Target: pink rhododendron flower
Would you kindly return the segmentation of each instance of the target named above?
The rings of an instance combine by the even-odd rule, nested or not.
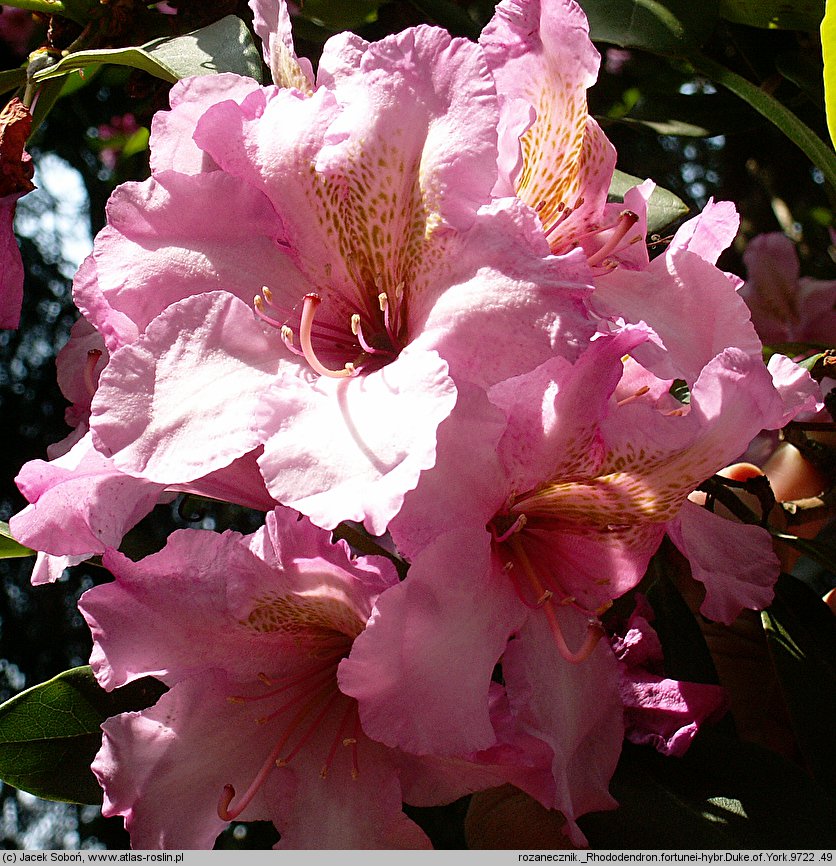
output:
[[[693,563],[695,577],[706,584],[705,615],[729,623],[743,607],[761,608],[769,603],[779,567],[766,530],[724,521],[686,500],[694,488],[737,456],[758,429],[783,424],[785,405],[761,359],[731,345],[707,362],[691,386],[688,403],[680,403],[669,393],[672,382],[655,376],[634,360],[648,343],[659,349],[658,336],[643,324],[600,335],[574,364],[557,356],[530,373],[496,385],[488,392],[494,407],[458,405],[439,432],[439,463],[425,474],[390,527],[395,543],[413,563],[404,582],[379,600],[379,610],[339,673],[343,689],[358,698],[362,721],[371,735],[409,750],[477,746],[490,735],[483,699],[495,664],[501,658],[512,714],[525,731],[553,748],[556,798],[550,805],[572,821],[587,809],[600,808],[620,747],[621,707],[613,658],[601,641],[599,617],[612,601],[636,586],[667,531]],[[436,687],[456,694],[455,708],[436,713],[420,697]],[[494,418],[494,437],[473,437],[469,422],[479,412],[505,414]],[[595,774],[575,775],[582,754]],[[433,654],[410,651],[431,641]],[[379,675],[384,652],[389,675]],[[576,709],[567,717],[566,694]],[[714,345],[704,334],[692,339]]]
[[[268,514],[266,527],[247,537],[190,530],[174,532],[164,550],[135,564],[112,550],[103,557],[117,581],[87,591],[79,603],[95,640],[91,663],[100,683],[108,690],[148,674],[159,678],[170,688],[152,708],[111,718],[103,726],[105,741],[92,766],[105,791],[104,815],[123,815],[135,848],[208,848],[230,820],[272,820],[281,833],[281,848],[428,847],[426,836],[400,811],[403,796],[423,805],[449,801],[477,789],[511,780],[535,792],[544,784],[537,758],[543,744],[517,737],[518,744],[498,745],[475,760],[452,756],[432,763],[394,751],[366,737],[359,722],[356,701],[339,691],[335,674],[373,611],[378,596],[398,581],[387,559],[352,558],[345,543],[330,544],[329,535],[287,509]],[[494,703],[500,728],[504,713],[501,694],[494,689]]]
[[[174,88],[173,111],[152,127],[152,180],[118,189],[109,205],[109,222],[75,286],[76,301],[104,337],[112,356],[93,402],[91,425],[97,447],[123,471],[164,484],[184,484],[262,446],[259,463],[270,494],[328,528],[351,518],[380,535],[421,473],[434,464],[436,427],[450,413],[461,380],[486,386],[531,368],[556,352],[573,358],[593,329],[583,303],[592,288],[584,255],[550,256],[535,215],[518,201],[489,203],[496,177],[498,108],[493,82],[479,46],[421,26],[370,45],[348,35],[328,42],[318,69],[317,89],[309,96],[295,88],[260,87],[231,75]],[[269,51],[292,57],[280,31]]]
[[[799,262],[794,244],[784,234],[776,232],[759,235],[750,240],[744,252],[744,261],[749,275],[740,293],[751,310],[753,323],[762,340],[769,345],[789,342],[808,342],[832,345],[836,331],[836,281],[824,281],[800,276]]]
[[[729,702],[725,690],[719,685],[678,681],[664,676],[662,668],[663,656],[658,636],[650,623],[654,614],[644,596],[637,596],[635,609],[628,620],[626,633],[612,639],[613,650],[619,661],[619,690],[625,709],[627,740],[639,744],[649,744],[665,755],[683,756],[702,724],[718,720],[728,710]]]

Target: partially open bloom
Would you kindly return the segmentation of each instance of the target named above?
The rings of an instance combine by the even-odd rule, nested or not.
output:
[[[328,528],[352,518],[379,535],[435,456],[435,430],[456,401],[457,382],[471,380],[484,387],[533,367],[555,353],[573,358],[593,329],[583,303],[592,287],[583,255],[550,256],[535,215],[518,201],[490,202],[496,175],[498,105],[491,74],[478,46],[434,28],[419,27],[369,45],[352,36],[335,37],[324,49],[315,90],[265,87],[228,75],[177,86],[171,114],[155,122],[151,142],[153,177],[144,184],[122,186],[109,202],[109,221],[75,286],[76,301],[104,336],[112,355],[93,403],[91,425],[97,447],[126,472],[166,484],[187,482],[263,445],[259,463],[270,494]],[[280,36],[271,52],[292,57]]]
[[[423,805],[450,801],[468,792],[509,780],[537,792],[543,783],[535,755],[543,746],[532,740],[530,755],[512,744],[500,745],[474,760],[454,756],[430,763],[375,743],[363,732],[355,700],[339,690],[336,673],[372,614],[379,595],[398,582],[393,565],[385,559],[352,558],[345,543],[331,544],[328,534],[287,509],[268,514],[266,526],[251,536],[184,530],[173,534],[164,550],[135,564],[113,550],[103,557],[117,581],[88,591],[79,602],[95,640],[91,663],[98,679],[108,690],[147,674],[161,679],[170,689],[149,710],[117,716],[104,723],[104,742],[92,767],[105,791],[104,815],[123,815],[135,848],[210,848],[219,832],[232,820],[272,820],[281,833],[281,848],[428,847],[426,836],[401,811],[402,798]],[[493,702],[502,721],[502,695]]]

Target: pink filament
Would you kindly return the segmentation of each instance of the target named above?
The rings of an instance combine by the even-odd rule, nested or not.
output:
[[[509,542],[538,600],[537,607],[544,611],[556,646],[561,656],[570,663],[580,663],[590,656],[604,632],[599,622],[589,621],[586,637],[580,648],[575,651],[570,650],[566,642],[554,608],[555,604],[553,594],[544,587],[531,562],[525,551],[520,535],[510,537]]]
[[[621,243],[626,235],[630,230],[638,221],[639,217],[634,211],[626,210],[621,213],[618,222],[613,232],[609,238],[597,252],[588,257],[588,264],[593,267],[602,263]]]

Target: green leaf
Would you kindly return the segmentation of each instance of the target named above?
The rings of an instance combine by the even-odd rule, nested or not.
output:
[[[0,93],[4,93],[22,86],[26,83],[26,69],[21,67],[12,69],[0,71]]]
[[[151,678],[144,678],[112,692],[105,692],[97,683],[90,668],[86,666],[69,670],[12,698],[0,706],[0,780],[45,799],[83,803],[101,803],[101,790],[89,767],[101,744],[100,724],[111,715],[150,707],[166,689],[162,684]]]
[[[672,192],[657,186],[651,195],[648,204],[648,232],[653,233],[657,232],[686,214],[689,210],[687,205]],[[622,201],[625,193],[633,187],[641,183],[643,179],[615,170],[609,189],[610,200]]]
[[[65,75],[70,72],[97,64],[108,63],[139,69],[171,83],[189,76],[216,74],[222,72],[232,72],[261,81],[261,57],[243,21],[234,16],[227,16],[209,26],[185,35],[168,39],[158,39],[137,47],[83,51],[70,54],[54,65],[35,74],[35,80],[41,81]]]
[[[411,0],[412,4],[433,23],[445,28],[454,35],[468,37],[472,39],[478,39],[481,29],[470,17],[465,10],[450,0]]]
[[[825,103],[828,127],[832,143],[836,146],[836,0],[827,0],[825,13],[820,28],[824,69]]]
[[[719,0],[695,3],[690,0],[580,0],[580,4],[586,13],[590,23],[590,34],[593,40],[614,43],[626,48],[639,48],[658,54],[681,55],[701,45],[711,33],[716,23]]]
[[[345,0],[339,3],[335,3],[331,0],[306,0],[300,7],[299,15],[318,25],[335,32],[346,30],[352,30],[377,20],[377,9],[389,0]]]
[[[683,758],[666,758],[648,747],[626,745],[611,785],[611,792],[620,805],[615,811],[585,815],[578,821],[593,848],[619,849],[752,849],[800,847],[826,849],[836,847],[836,803],[801,768],[770,751],[705,729],[697,737]]]
[[[794,143],[801,149],[814,165],[821,171],[832,190],[836,190],[836,154],[831,147],[827,145],[804,123],[791,111],[773,96],[750,81],[710,58],[695,53],[689,58],[696,70],[737,95],[776,126]]]
[[[755,27],[773,29],[778,28],[809,31],[816,31],[824,13],[825,4],[824,0],[793,0],[792,4],[784,0],[720,0],[719,13],[722,18],[737,23]]]
[[[836,794],[836,743],[833,736],[833,722],[836,717],[836,619],[828,607],[802,582],[788,575],[781,575],[776,587],[775,599],[769,609],[761,613],[768,646],[789,713],[798,746],[812,775],[831,795]]]
[[[36,552],[24,546],[18,542],[12,537],[8,523],[0,521],[0,559],[11,558],[21,558],[35,555]]]

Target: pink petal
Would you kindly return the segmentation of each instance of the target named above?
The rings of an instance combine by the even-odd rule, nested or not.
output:
[[[435,464],[436,428],[452,410],[457,394],[446,365],[435,353],[415,351],[408,347],[396,360],[377,372],[341,380],[317,377],[303,369],[285,370],[276,386],[265,394],[265,404],[273,414],[262,426],[266,446],[259,463],[270,493],[279,501],[309,516],[313,522],[330,530],[343,520],[363,521],[372,534],[381,535],[402,504],[405,493],[416,486],[421,471]]]
[[[261,89],[253,79],[228,73],[221,73],[217,75],[189,77],[174,83],[169,95],[171,111],[157,111],[152,120],[150,143],[150,164],[153,175],[172,169],[180,173],[195,175],[216,167],[210,157],[193,142],[193,134],[198,120],[211,105],[224,100],[233,100],[240,104],[253,92]]]
[[[17,200],[25,193],[15,193],[0,197],[0,329],[14,329],[19,325],[23,293],[24,270],[20,251],[14,233],[13,226]]]
[[[489,565],[489,542],[486,530],[454,531],[432,543],[413,562],[406,580],[382,594],[366,630],[356,639],[349,658],[341,663],[338,675],[341,691],[358,699],[363,728],[372,738],[415,754],[449,755],[489,748],[497,739],[490,719],[488,697],[492,673],[511,632],[519,626],[526,612],[516,599],[509,582],[493,578]]]
[[[98,235],[94,250],[95,272],[88,272],[80,283],[77,279],[74,296],[78,305],[104,336],[111,351],[128,340],[111,337],[112,318],[125,316],[134,324],[130,342],[166,307],[188,296],[216,289],[234,292],[248,304],[286,260],[275,241],[282,228],[268,202],[258,193],[219,171],[191,176],[166,171],[141,184],[125,184],[117,188],[108,204],[108,226]],[[223,214],[218,214],[218,202],[223,202]]]
[[[645,322],[655,331],[664,345],[664,350],[649,342],[634,354],[637,360],[662,379],[680,378],[692,383],[707,363],[727,347],[733,346],[760,358],[761,345],[752,325],[746,305],[733,289],[724,273],[688,249],[674,249],[655,259],[646,271],[634,271],[618,268],[597,280],[594,300],[603,314],[620,316],[632,323]]]
[[[731,245],[737,235],[740,219],[734,203],[727,201],[715,202],[712,197],[700,214],[683,224],[677,231],[669,247],[671,251],[686,249],[712,264],[716,263],[719,255]]]
[[[89,433],[65,455],[52,462],[37,460],[26,463],[15,480],[19,488],[31,504],[10,519],[10,527],[16,539],[29,547],[55,555],[86,558],[103,552],[109,546],[118,546],[126,532],[151,510],[161,497],[163,486],[124,475],[108,460],[94,450]]]
[[[102,375],[92,408],[91,423],[97,448],[112,456],[117,467],[167,485],[195,480],[225,466],[260,445],[258,430],[264,426],[263,392],[274,379],[284,347],[276,336],[265,333],[249,306],[228,293],[213,292],[172,305],[150,325],[144,337],[114,353]],[[213,428],[223,431],[222,435],[206,435]]]
[[[780,570],[779,561],[772,548],[771,538],[765,529],[724,519],[691,502],[686,501],[677,519],[668,524],[667,531],[678,548],[689,560],[693,577],[705,585],[706,597],[700,608],[702,614],[709,619],[730,625],[744,608],[762,610],[769,605],[773,597],[773,587]]]
[[[306,58],[298,58],[295,52],[292,35],[290,14],[285,0],[250,0],[249,5],[253,12],[253,24],[255,32],[262,42],[263,57],[272,72],[274,82],[280,87],[295,87],[304,92],[312,91],[314,78],[311,62]]]
[[[433,540],[448,532],[451,526],[470,524],[483,527],[503,505],[508,495],[508,479],[498,459],[497,444],[506,424],[506,418],[487,398],[481,389],[465,384],[459,389],[456,405],[450,415],[438,428],[436,465],[422,473],[417,487],[406,494],[402,508],[390,524],[389,530],[400,554],[411,561]]]
[[[616,804],[608,792],[609,783],[620,755],[624,730],[622,707],[618,693],[616,661],[606,643],[600,642],[590,658],[576,664],[565,661],[556,650],[545,616],[530,615],[516,640],[511,641],[503,658],[503,670],[512,712],[522,730],[545,741],[553,750],[552,774],[557,788],[553,802],[543,805],[561,811],[567,818],[569,836],[576,845],[584,845],[586,841],[574,820],[587,812],[614,808]],[[587,626],[587,618],[567,607],[557,613],[569,645],[578,645],[583,641]]]
[[[217,671],[208,671],[197,677],[178,683],[152,707],[139,713],[128,713],[110,718],[103,724],[104,742],[91,767],[105,791],[102,813],[107,817],[123,815],[134,849],[211,849],[217,835],[228,825],[217,816],[217,803],[226,784],[233,784],[238,791],[245,790],[269,752],[276,733],[269,726],[253,724],[251,706],[227,700],[237,692],[236,685]],[[242,815],[242,820],[263,820],[271,817],[261,794]]]

